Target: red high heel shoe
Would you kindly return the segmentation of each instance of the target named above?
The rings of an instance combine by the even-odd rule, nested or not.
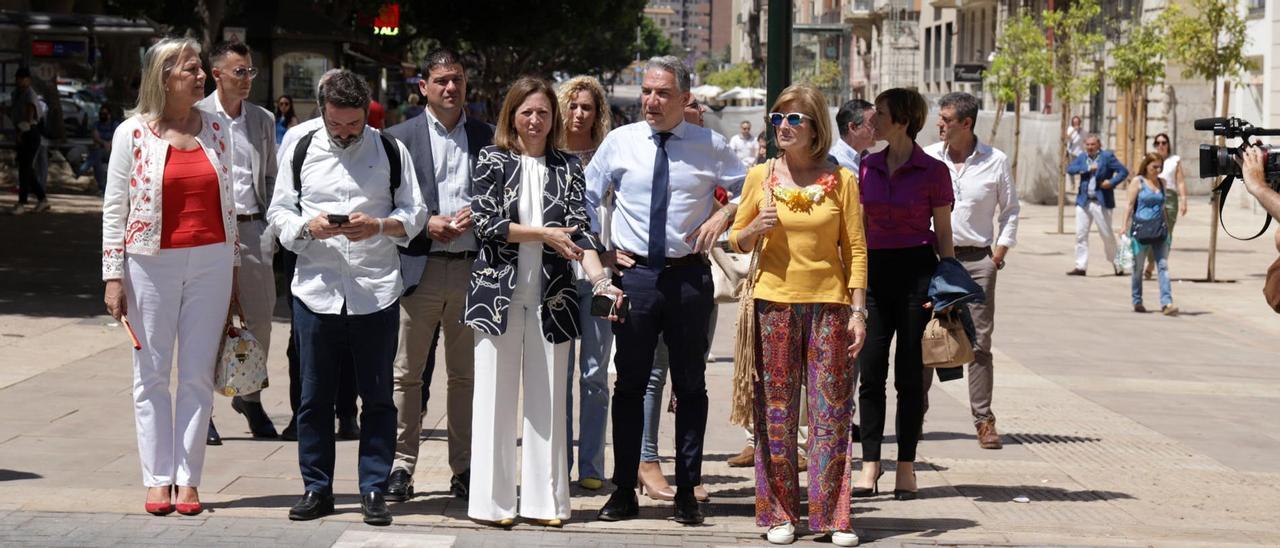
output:
[[[144,510],[148,513],[158,516],[163,516],[173,512],[175,507],[169,499],[164,501],[156,502],[144,502]]]
[[[175,504],[177,512],[180,514],[188,516],[192,516],[200,514],[203,510],[202,504],[198,501],[194,502],[178,502]],[[177,489],[175,486],[175,499]]]

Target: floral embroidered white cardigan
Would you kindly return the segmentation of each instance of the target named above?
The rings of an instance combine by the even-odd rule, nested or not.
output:
[[[162,219],[163,174],[169,143],[154,133],[140,116],[135,115],[123,122],[114,133],[103,205],[102,280],[123,279],[125,254],[154,255],[160,250]],[[218,175],[225,241],[235,243],[234,265],[240,266],[238,235],[231,176],[232,151],[229,145],[229,128],[224,118],[201,111],[202,128],[196,138]]]

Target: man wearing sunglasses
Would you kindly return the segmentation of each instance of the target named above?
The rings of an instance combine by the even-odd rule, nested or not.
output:
[[[586,200],[594,231],[601,229],[597,212],[606,194],[615,194],[609,248],[617,250],[618,281],[632,306],[624,322],[613,324],[617,345],[615,365],[618,374],[612,400],[615,491],[599,513],[600,520],[615,521],[638,517],[636,490],[643,425],[644,395],[653,369],[655,346],[660,336],[668,345],[673,391],[679,402],[676,413],[677,463],[674,521],[693,525],[704,521],[693,491],[700,482],[708,403],[705,381],[706,327],[715,305],[709,262],[704,254],[732,221],[732,208],[716,209],[714,189],[721,186],[736,196],[746,172],[722,135],[686,122],[682,111],[690,102],[691,71],[677,57],[667,56],[650,59],[644,71],[640,101],[645,122],[621,126],[607,135],[586,171]]]
[[[274,115],[264,108],[247,101],[257,70],[254,66],[249,46],[235,40],[216,45],[210,53],[211,74],[217,85],[214,92],[198,103],[198,108],[225,118],[232,139],[226,145],[233,150],[232,177],[242,263],[238,271],[239,298],[246,324],[265,352],[269,350],[272,314],[276,300],[275,282],[272,264],[276,248],[274,235],[264,217],[273,193],[277,168]],[[253,437],[273,439],[279,436],[262,405],[260,391],[234,396],[231,407],[246,418]],[[211,421],[209,439],[217,439],[217,432]]]

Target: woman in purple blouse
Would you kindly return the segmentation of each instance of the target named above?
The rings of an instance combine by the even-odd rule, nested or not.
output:
[[[885,472],[881,466],[881,446],[886,415],[886,386],[891,341],[898,337],[894,361],[895,389],[897,393],[896,430],[898,447],[894,494],[897,500],[915,499],[918,490],[913,465],[923,419],[923,366],[920,341],[930,316],[928,287],[940,257],[954,257],[950,216],[953,194],[949,170],[943,163],[929,156],[914,142],[927,117],[928,107],[924,99],[914,91],[895,87],[878,95],[872,120],[876,140],[889,142],[886,149],[863,158],[860,167],[861,201],[863,205],[868,250],[867,333],[866,345],[857,359],[862,382],[858,392],[861,421],[862,471],[852,490],[853,496],[869,496],[878,493],[878,479]]]

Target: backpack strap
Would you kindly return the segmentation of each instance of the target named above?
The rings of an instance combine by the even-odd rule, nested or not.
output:
[[[291,163],[291,170],[293,178],[293,187],[295,192],[298,193],[298,204],[299,213],[302,213],[301,194],[301,170],[306,158],[307,151],[315,133],[320,130],[316,129],[306,134],[297,141]]]
[[[379,135],[381,141],[389,164],[390,174],[390,187],[393,200],[396,192],[401,184],[402,170],[401,158],[399,152],[398,141],[384,133],[380,132]]]

